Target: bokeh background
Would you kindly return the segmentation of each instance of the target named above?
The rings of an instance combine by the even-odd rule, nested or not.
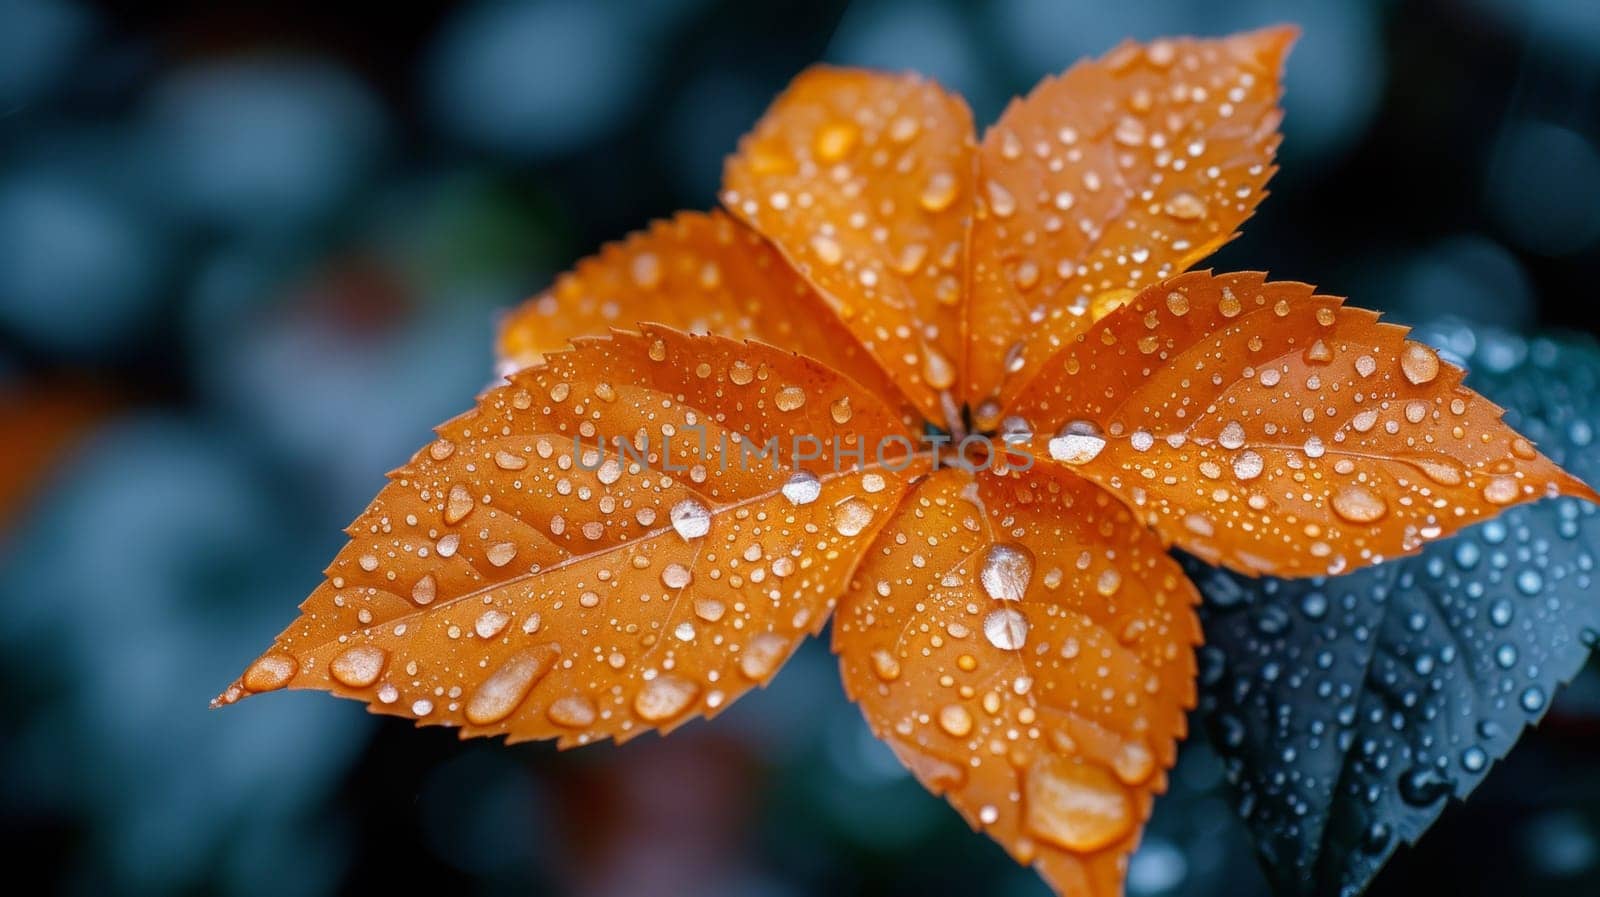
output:
[[[908,778],[844,700],[824,645],[804,649],[767,693],[673,736],[562,754],[544,746],[464,742],[313,693],[281,694],[210,713],[206,702],[285,624],[382,478],[489,380],[494,316],[594,248],[673,210],[712,204],[723,156],[792,74],[816,59],[923,71],[966,95],[983,122],[1039,78],[1129,36],[1221,32],[1289,20],[1306,30],[1289,64],[1286,136],[1272,197],[1216,264],[1307,280],[1415,323],[1446,312],[1519,330],[1600,328],[1600,4],[1590,0],[1379,2],[1003,0],[987,3],[551,0],[358,4],[0,0],[0,845],[49,891],[82,895],[374,893],[645,895],[1044,895],[1043,887]],[[1592,667],[1468,806],[1451,809],[1422,849],[1401,852],[1375,893],[1600,894],[1600,677]],[[1250,897],[1266,890],[1203,736],[1191,741],[1129,875],[1129,894]]]

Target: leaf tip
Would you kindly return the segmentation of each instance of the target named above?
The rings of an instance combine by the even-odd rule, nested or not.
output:
[[[1302,33],[1299,26],[1287,23],[1281,23],[1234,35],[1233,39],[1243,47],[1266,69],[1276,74],[1281,74],[1285,60]]]

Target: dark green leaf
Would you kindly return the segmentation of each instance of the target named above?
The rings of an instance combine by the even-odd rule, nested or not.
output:
[[[1201,713],[1212,739],[1225,761],[1238,805],[1278,892],[1296,895],[1358,894],[1400,844],[1414,841],[1435,821],[1450,796],[1466,797],[1527,726],[1542,717],[1556,688],[1581,668],[1600,631],[1600,589],[1595,581],[1600,512],[1586,502],[1562,497],[1519,508],[1431,546],[1420,555],[1336,578],[1293,581],[1249,578],[1185,560],[1207,599],[1202,614],[1207,644],[1201,654]],[[1600,482],[1600,353],[1592,343],[1523,340],[1452,324],[1418,333],[1471,370],[1467,383],[1508,409],[1507,420],[1553,458],[1590,483]]]

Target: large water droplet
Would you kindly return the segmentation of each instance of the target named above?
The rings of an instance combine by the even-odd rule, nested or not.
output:
[[[1030,583],[1034,568],[1034,559],[1031,551],[1019,543],[998,543],[989,547],[980,572],[980,582],[991,599],[1006,601],[1021,601]]]
[[[699,687],[695,683],[671,675],[660,675],[646,683],[636,696],[633,709],[642,718],[650,722],[662,722],[683,713],[699,693]]]
[[[523,701],[537,682],[547,674],[554,664],[559,652],[553,645],[542,645],[513,654],[480,685],[468,703],[465,712],[466,720],[475,725],[490,725],[509,717]]]
[[[686,499],[674,505],[669,512],[672,527],[684,540],[691,540],[704,537],[709,531],[711,523],[711,514],[705,506],[693,499]]]
[[[387,652],[375,646],[367,645],[358,645],[350,648],[336,656],[330,663],[329,670],[334,679],[347,686],[357,688],[369,686],[377,681],[383,670],[387,657]]]
[[[1127,791],[1112,775],[1101,768],[1067,758],[1041,754],[1027,771],[1025,786],[1025,827],[1036,837],[1068,850],[1085,853],[1108,846],[1126,835],[1134,824],[1133,806]]]
[[[817,476],[809,471],[799,470],[792,474],[781,490],[784,497],[797,506],[809,504],[817,500],[821,491],[821,483]]]
[[[984,618],[983,627],[986,638],[993,646],[1002,650],[1019,650],[1025,644],[1029,629],[1029,624],[1025,615],[1017,610],[1009,607],[993,611]]]

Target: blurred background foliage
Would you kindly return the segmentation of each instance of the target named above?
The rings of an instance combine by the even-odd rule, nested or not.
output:
[[[277,695],[212,714],[205,703],[286,622],[382,478],[489,380],[493,318],[587,252],[676,209],[711,205],[723,157],[795,71],[816,60],[921,70],[966,95],[983,122],[1038,79],[1130,36],[1205,34],[1292,20],[1306,31],[1289,64],[1286,137],[1273,197],[1215,264],[1307,280],[1414,323],[1445,312],[1510,328],[1600,331],[1600,5],[1590,0],[1103,2],[1084,0],[741,2],[734,0],[548,0],[388,4],[0,1],[0,712],[0,838],[47,890],[70,894],[322,894],[393,890],[528,895],[1044,894],[1042,886],[907,777],[843,698],[825,645],[809,645],[766,693],[672,737],[575,752],[460,741],[314,694]],[[1402,851],[1375,893],[1600,894],[1600,678],[1590,666],[1539,731],[1417,850]],[[1224,796],[1219,762],[1198,735],[1188,746],[1129,875],[1129,894],[1251,897],[1266,888]]]

